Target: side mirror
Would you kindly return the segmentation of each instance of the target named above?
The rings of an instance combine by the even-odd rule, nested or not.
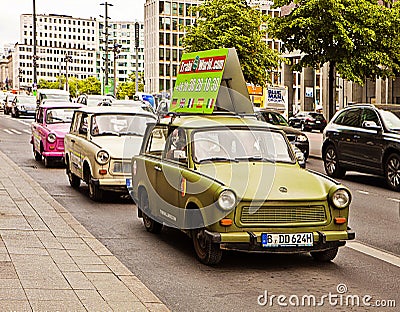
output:
[[[379,131],[380,129],[381,131],[381,126],[379,126],[374,122],[376,121],[365,121],[362,123],[362,127],[366,129]]]
[[[295,152],[296,159],[301,168],[306,168],[306,161],[303,152],[298,148],[295,145],[291,144],[294,152]]]

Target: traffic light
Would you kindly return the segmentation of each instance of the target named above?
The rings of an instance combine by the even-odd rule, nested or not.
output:
[[[138,48],[139,46],[139,28],[140,26],[138,22],[136,22],[135,25],[135,47]]]

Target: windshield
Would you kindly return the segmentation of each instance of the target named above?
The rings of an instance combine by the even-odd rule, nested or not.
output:
[[[395,130],[399,131],[400,129],[400,112],[397,112],[397,114],[394,112],[386,110],[381,110],[381,116],[386,127],[390,130]]]
[[[71,123],[73,114],[74,112],[74,108],[55,108],[51,109],[48,109],[46,113],[46,123],[48,124],[63,123]]]
[[[196,131],[193,136],[194,145],[193,158],[195,162],[199,163],[207,161],[259,161],[278,162],[293,163],[295,162],[289,147],[283,135],[279,132],[272,132],[266,129],[225,129],[216,129],[201,131]]]
[[[43,94],[43,98],[49,100],[60,100],[69,101],[69,95],[59,94]]]
[[[143,136],[148,122],[154,122],[155,118],[148,116],[136,114],[100,114],[92,116],[92,122],[91,133],[93,136],[110,135],[118,135],[116,136],[126,135]]]
[[[29,96],[19,96],[18,98],[18,102],[22,104],[22,103],[36,105],[36,97],[32,96],[33,97]]]

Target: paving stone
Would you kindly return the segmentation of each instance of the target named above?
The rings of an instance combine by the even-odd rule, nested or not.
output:
[[[8,253],[4,253],[3,250],[0,250],[0,262],[7,261],[11,261],[11,259]]]
[[[100,256],[100,258],[115,274],[120,275],[133,275],[126,266],[121,263],[115,256]]]
[[[145,303],[163,303],[135,276],[121,276],[120,278],[124,283],[139,299],[141,301]]]
[[[96,257],[96,255],[86,244],[80,249],[68,249],[67,251],[71,257]]]
[[[24,290],[21,288],[0,288],[0,300],[25,300],[28,298],[26,298]]]
[[[0,300],[0,310],[3,311],[10,311],[27,312],[31,312],[32,310],[28,301],[29,300]]]
[[[0,219],[0,229],[7,229],[30,230],[31,228],[29,224],[24,217],[25,216],[15,216],[3,215]]]
[[[98,265],[100,264],[77,264],[81,271],[87,273],[104,273],[111,272],[109,268],[104,264]]]
[[[48,255],[48,254],[47,250],[43,247],[43,248],[27,248],[22,247],[10,246],[8,249],[10,255],[14,254],[19,255],[40,255],[44,256]]]
[[[50,256],[57,265],[60,264],[75,264],[75,263],[72,258],[68,253],[66,250],[60,249],[48,249],[48,252]]]
[[[81,272],[81,271],[78,266],[74,263],[57,263],[57,267],[59,268],[61,272]]]
[[[107,289],[99,290],[100,295],[108,302],[139,302],[139,299],[127,288],[122,284],[121,283],[120,287],[114,289],[112,288]]]
[[[37,235],[39,239],[43,245],[46,249],[63,249],[63,247],[53,235],[49,232],[37,232]]]
[[[72,289],[77,290],[88,290],[93,289],[94,291],[95,287],[94,286],[82,272],[64,272],[63,274],[72,288]]]
[[[103,311],[101,312],[113,311],[109,305],[107,303],[100,295],[96,290],[76,290],[75,292],[78,297],[88,311]]]
[[[107,272],[109,273],[85,273],[86,276],[98,290],[117,289],[124,285],[123,284],[112,272]]]
[[[0,263],[0,277],[3,279],[13,279],[18,278],[15,268],[12,262],[7,261],[3,261],[1,262]]]
[[[79,302],[79,300],[75,293],[72,289],[68,290],[60,289],[25,289],[26,295],[27,296],[29,301],[65,301],[72,302],[76,301]]]
[[[18,278],[11,279],[4,279],[1,275],[0,280],[0,288],[10,288],[8,289],[17,288],[21,288],[22,290],[22,286]]]
[[[71,290],[70,286],[63,275],[51,276],[43,276],[43,274],[35,274],[34,276],[20,277],[20,281],[24,289],[40,289],[67,290]]]
[[[144,303],[145,307],[151,312],[170,312],[170,311],[164,304],[160,303]]]
[[[63,312],[72,312],[70,311],[78,312],[82,311],[83,312],[87,312],[82,303],[78,301],[44,301],[30,300],[29,302],[31,305],[34,312],[52,311]]]
[[[140,302],[129,302],[121,301],[117,301],[115,302],[106,302],[109,304],[113,311],[117,311],[136,312],[148,312],[148,309]]]
[[[84,240],[89,247],[97,254],[95,255],[104,256],[113,256],[113,254],[102,244],[96,239],[94,238],[84,238]]]
[[[103,265],[105,264],[102,260],[101,258],[94,256],[90,257],[86,257],[74,256],[72,258],[76,264],[81,265],[88,265],[92,264]]]

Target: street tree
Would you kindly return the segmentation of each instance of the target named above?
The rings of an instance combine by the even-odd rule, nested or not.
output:
[[[131,73],[128,77],[128,81],[118,84],[117,89],[116,95],[117,99],[124,99],[127,97],[132,100],[136,92],[136,82],[135,84],[136,77],[135,73]],[[143,76],[141,73],[138,78],[138,92],[144,92]]]
[[[396,76],[400,69],[400,49],[399,30],[400,24],[399,5],[395,4],[392,9],[379,5],[377,0],[278,0],[274,2],[276,8],[292,4],[292,9],[288,15],[271,19],[268,28],[269,35],[283,42],[283,51],[291,52],[298,51],[304,55],[294,69],[298,70],[302,67],[320,68],[324,63],[329,63],[329,108],[328,119],[332,118],[335,111],[335,101],[334,96],[336,72],[343,78],[363,85],[365,79],[380,77],[384,78]]]
[[[263,25],[267,22],[268,16],[262,14],[258,9],[250,7],[245,0],[207,0],[198,6],[192,8],[193,12],[199,15],[199,17],[194,25],[186,27],[186,34],[183,40],[183,45],[186,52],[193,52],[212,49],[225,48],[235,48],[237,52],[245,79],[248,82],[257,85],[265,86],[270,79],[268,72],[280,65],[281,58],[278,52],[269,48],[263,40],[266,36],[266,31]]]

